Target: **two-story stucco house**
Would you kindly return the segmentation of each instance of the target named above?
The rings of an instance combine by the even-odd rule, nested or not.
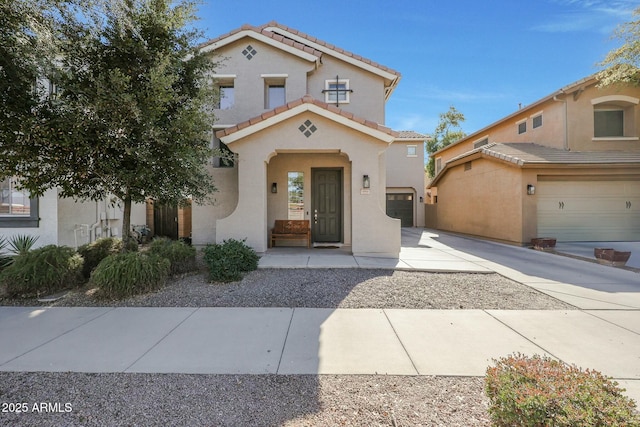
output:
[[[640,87],[620,87],[598,88],[596,76],[591,76],[563,88],[435,153],[436,175],[428,186],[427,226],[519,244],[527,244],[533,237],[555,237],[560,241],[640,241]]]
[[[211,80],[221,90],[213,132],[213,146],[237,154],[235,163],[215,157],[209,167],[219,191],[214,194],[215,204],[182,209],[154,206],[152,201],[134,206],[131,224],[147,224],[154,232],[175,237],[192,237],[193,244],[202,245],[230,238],[243,239],[260,253],[267,249],[268,232],[277,219],[305,219],[310,221],[314,245],[328,244],[349,247],[356,254],[397,256],[400,251],[400,226],[424,226],[424,136],[414,132],[397,132],[385,127],[385,104],[400,80],[400,74],[389,68],[277,23],[270,23],[260,27],[246,26],[202,44],[201,49],[212,54],[212,61],[221,62]],[[81,203],[58,198],[55,189],[36,200],[13,190],[11,181],[1,182],[0,227],[1,235],[27,234],[40,236],[39,245],[50,244],[79,245],[106,235],[121,235],[122,207],[108,201]]]
[[[316,245],[330,244],[351,247],[353,254],[379,256],[397,256],[400,249],[400,226],[424,226],[423,196],[424,136],[413,132],[396,132],[385,126],[385,104],[401,79],[398,72],[288,27],[273,22],[259,27],[247,25],[202,44],[201,50],[214,54],[213,60],[221,59],[213,79],[221,92],[214,129],[214,146],[237,154],[235,163],[214,158],[210,171],[219,189],[214,205],[192,206],[192,242],[197,245],[230,238],[243,239],[258,252],[267,251],[269,230],[276,220],[297,219],[310,220],[312,242]]]

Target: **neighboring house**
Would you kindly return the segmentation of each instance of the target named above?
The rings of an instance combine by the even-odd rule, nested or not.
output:
[[[413,132],[397,132],[385,127],[385,103],[401,79],[398,72],[290,28],[274,22],[259,27],[245,26],[200,45],[202,50],[216,54],[213,60],[221,59],[213,78],[221,91],[214,129],[214,146],[237,154],[235,164],[214,158],[210,171],[218,188],[213,205],[192,205],[192,242],[197,245],[233,238],[243,239],[258,252],[266,252],[269,229],[280,219],[305,219],[311,222],[313,244],[351,247],[353,254],[379,256],[398,256],[400,249],[400,226],[424,226],[424,136]]]
[[[436,175],[428,186],[427,226],[519,244],[528,244],[533,237],[555,237],[560,241],[631,241],[640,239],[640,87],[597,88],[597,77],[591,76],[561,89],[546,97],[435,153]]]
[[[28,193],[16,190],[15,178],[7,178],[0,182],[0,236],[7,238],[18,235],[38,236],[36,247],[52,244],[77,247],[101,237],[122,235],[122,225],[123,207],[115,200],[105,200],[98,202],[77,202],[71,199],[58,198],[56,190],[49,190],[40,198],[30,198]],[[137,205],[132,208],[132,224],[145,224],[144,205]]]

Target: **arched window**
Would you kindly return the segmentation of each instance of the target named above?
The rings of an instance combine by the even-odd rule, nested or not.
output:
[[[634,120],[636,107],[640,101],[638,98],[621,95],[611,95],[592,99],[591,101],[594,111],[594,139],[611,139],[633,137],[637,136]]]

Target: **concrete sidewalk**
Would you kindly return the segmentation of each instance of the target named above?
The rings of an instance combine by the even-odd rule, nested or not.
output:
[[[527,354],[546,354],[579,366],[592,368],[618,379],[634,399],[640,400],[640,311],[579,310],[571,311],[441,310],[268,308],[50,308],[0,307],[0,341],[13,344],[0,347],[0,371],[97,372],[224,374],[358,374],[483,376],[492,359],[516,352]]]

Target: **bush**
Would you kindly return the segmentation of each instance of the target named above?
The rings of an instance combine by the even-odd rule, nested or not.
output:
[[[39,237],[38,236],[22,235],[16,235],[7,240],[4,236],[0,236],[0,270],[8,266],[12,263],[15,256],[24,254],[30,251],[37,241]]]
[[[617,387],[617,383],[593,370],[583,370],[546,357],[535,356],[531,358],[523,355],[515,355],[496,360],[496,367],[488,367],[485,379],[485,390],[490,402],[489,411],[494,426],[575,426],[579,425],[608,426],[640,426],[640,416],[635,410],[635,402],[622,394],[624,390]]]
[[[226,282],[240,280],[243,272],[251,271],[257,269],[259,257],[254,250],[241,241],[233,239],[229,239],[220,244],[207,245],[204,251],[204,260],[210,271],[210,280]]]
[[[153,291],[162,287],[168,275],[170,264],[169,260],[153,255],[148,255],[137,252],[128,252],[108,256],[94,269],[89,282],[99,288],[98,296],[103,298],[118,299]]]
[[[83,264],[83,258],[70,247],[51,245],[16,255],[10,265],[0,272],[0,284],[6,287],[6,292],[10,297],[23,296],[37,296],[52,293],[78,285],[81,281],[81,272]]]
[[[123,244],[121,239],[110,237],[105,238],[101,238],[91,243],[82,246],[77,250],[84,259],[84,265],[82,271],[83,276],[87,279],[89,278],[91,273],[99,264],[103,259],[110,255],[116,254],[121,252]]]
[[[170,274],[174,275],[186,273],[196,269],[196,249],[188,245],[181,241],[176,241],[165,238],[156,238],[151,242],[149,252],[151,253],[167,259],[170,261]]]

